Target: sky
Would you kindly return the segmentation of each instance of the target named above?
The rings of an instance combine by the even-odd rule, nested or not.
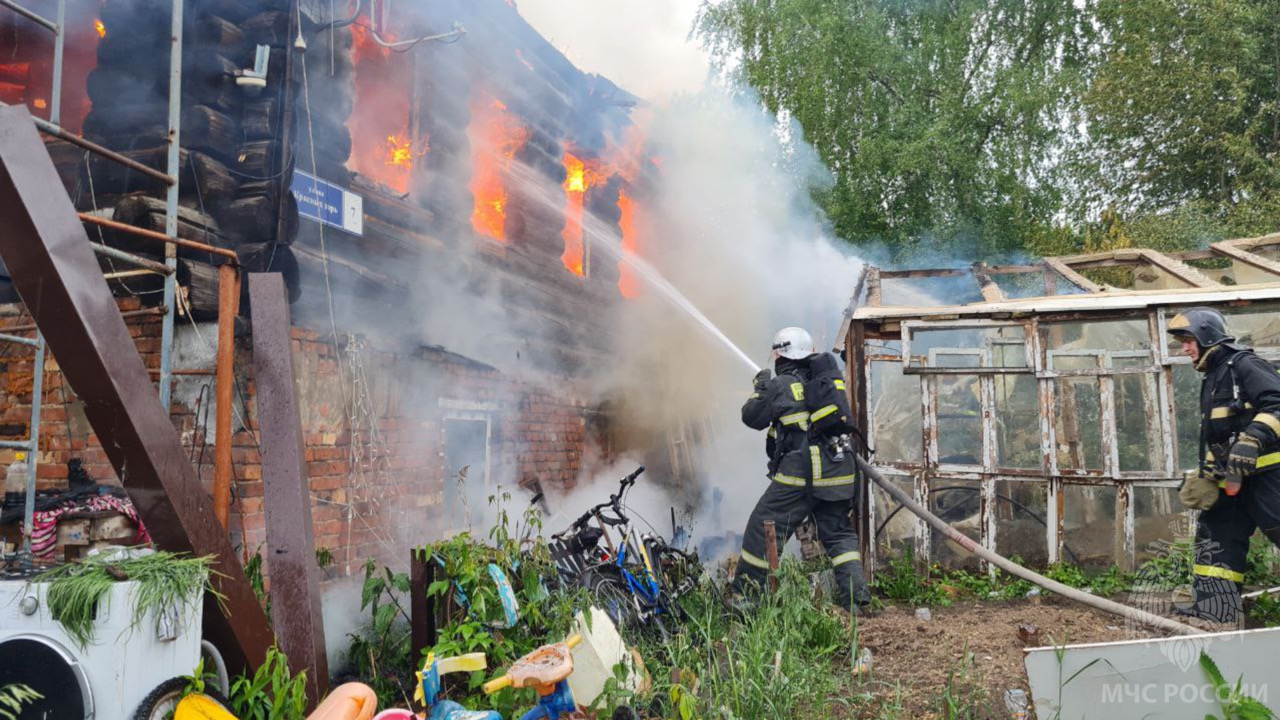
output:
[[[527,21],[582,70],[603,75],[630,92],[651,101],[664,101],[675,95],[696,91],[702,85],[708,71],[708,57],[697,42],[689,39],[689,34],[701,0],[517,0],[517,8]]]

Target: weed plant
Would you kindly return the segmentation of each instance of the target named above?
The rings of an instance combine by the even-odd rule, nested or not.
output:
[[[286,656],[274,647],[268,651],[265,661],[252,676],[240,675],[232,681],[229,699],[235,716],[240,720],[303,720],[306,716],[306,673],[291,674]]]
[[[41,574],[32,582],[47,583],[46,600],[52,616],[82,649],[94,641],[96,616],[100,604],[116,582],[128,580],[138,584],[133,599],[131,631],[156,613],[176,608],[183,617],[201,602],[204,590],[211,590],[208,581],[213,556],[195,557],[160,551],[138,557],[113,559],[103,554],[89,556],[78,562],[65,564]]]

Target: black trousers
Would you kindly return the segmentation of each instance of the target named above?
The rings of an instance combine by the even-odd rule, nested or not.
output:
[[[750,583],[762,588],[767,578],[768,566],[766,558],[765,522],[772,520],[775,524],[779,551],[807,516],[814,515],[819,538],[832,561],[836,588],[835,602],[839,605],[855,611],[855,605],[866,605],[871,599],[862,565],[858,537],[849,515],[851,500],[828,501],[814,498],[809,490],[772,481],[751,513],[744,535],[741,555],[733,582],[734,589],[739,592],[748,592]]]
[[[1197,528],[1194,565],[1195,611],[1201,617],[1223,623],[1235,623],[1239,620],[1241,587],[1243,583],[1250,538],[1256,529],[1260,529],[1275,545],[1280,546],[1280,470],[1269,470],[1261,474],[1246,478],[1239,494],[1231,498],[1222,492],[1214,506],[1200,514]]]

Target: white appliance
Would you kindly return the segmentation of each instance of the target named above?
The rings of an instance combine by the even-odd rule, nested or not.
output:
[[[133,596],[138,584],[118,581],[99,604],[95,625],[95,634],[90,646],[81,648],[51,616],[44,598],[45,585],[29,583],[22,579],[0,579],[0,686],[17,681],[43,691],[47,701],[57,708],[21,715],[24,719],[33,716],[42,720],[80,720],[80,707],[86,720],[132,720],[146,697],[168,679],[193,674],[201,655],[202,601],[190,602],[180,617],[178,610],[143,619],[135,628]]]

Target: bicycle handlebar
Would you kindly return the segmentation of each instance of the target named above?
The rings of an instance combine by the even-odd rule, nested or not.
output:
[[[606,521],[605,524],[614,525],[625,523],[626,519],[619,506],[622,498],[628,488],[635,483],[638,477],[646,471],[646,466],[641,465],[633,472],[622,479],[618,492],[610,495],[609,500],[594,506],[586,511],[565,530],[551,536],[558,539],[573,531],[583,529],[589,521],[595,517],[601,510],[612,509],[620,516],[619,521],[610,522]]]

